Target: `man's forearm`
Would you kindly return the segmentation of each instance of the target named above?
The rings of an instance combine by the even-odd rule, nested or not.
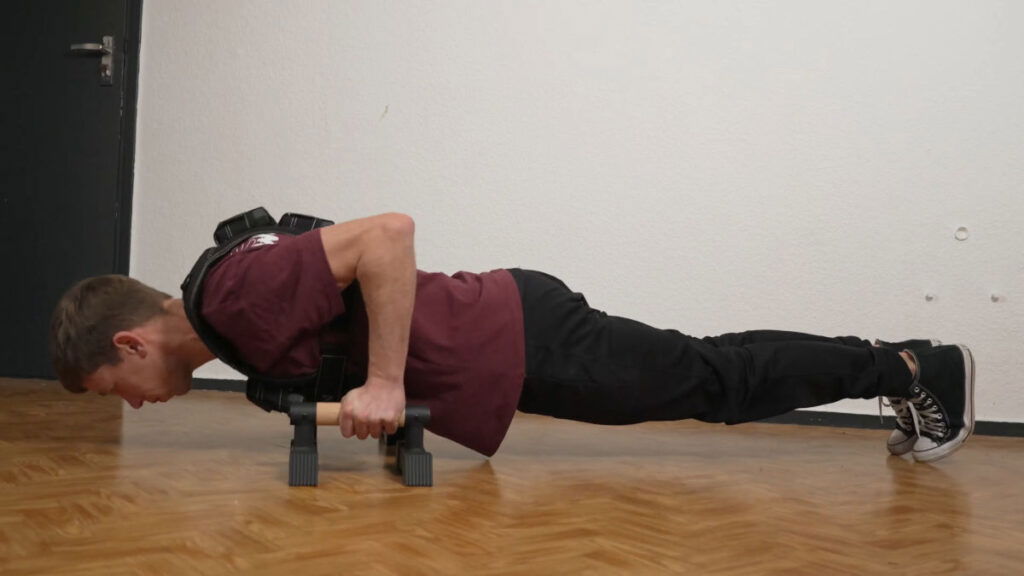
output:
[[[403,383],[415,295],[417,278],[414,247],[414,225],[411,219],[394,225],[380,227],[371,235],[356,268],[356,274],[367,310],[369,325],[368,351],[369,355],[368,380],[381,380],[393,383]]]

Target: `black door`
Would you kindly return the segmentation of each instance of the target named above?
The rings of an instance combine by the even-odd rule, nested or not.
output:
[[[136,97],[141,0],[4,0],[0,6],[0,27],[6,52],[0,106],[0,325],[0,376],[53,378],[48,349],[49,317],[59,296],[75,281],[92,275],[128,272]],[[95,49],[107,35],[111,40],[111,74],[102,74],[103,54]],[[94,45],[71,49],[72,44]]]

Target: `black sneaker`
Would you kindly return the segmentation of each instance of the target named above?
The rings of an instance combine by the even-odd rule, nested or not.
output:
[[[896,415],[896,427],[891,433],[887,441],[887,448],[891,454],[901,456],[911,451],[918,439],[918,434],[916,428],[913,414],[908,400],[896,397],[886,397],[888,404],[894,411]],[[924,350],[941,345],[941,341],[921,339],[890,343],[876,339],[874,343],[877,346],[901,351],[907,349],[914,351]],[[881,417],[883,402],[883,397],[879,397],[879,412]]]
[[[972,352],[965,345],[947,345],[911,353],[916,358],[918,375],[911,387],[909,401],[917,417],[919,437],[913,448],[913,458],[924,462],[937,460],[948,455],[959,448],[974,431],[974,393],[975,367]]]

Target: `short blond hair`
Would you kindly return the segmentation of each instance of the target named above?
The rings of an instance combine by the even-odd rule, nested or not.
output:
[[[80,393],[85,391],[84,380],[104,365],[117,365],[120,360],[112,340],[117,332],[137,327],[164,313],[163,303],[172,297],[131,278],[121,275],[105,275],[82,280],[67,290],[58,303],[51,318],[50,343],[53,366],[62,385],[71,392]]]

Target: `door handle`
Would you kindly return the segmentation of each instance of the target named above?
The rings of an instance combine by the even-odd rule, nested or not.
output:
[[[113,85],[113,70],[114,64],[113,60],[114,44],[113,36],[103,36],[101,44],[91,43],[71,44],[70,49],[73,53],[101,55],[100,68],[100,85],[109,86]]]
[[[109,55],[110,51],[104,44],[89,43],[83,44],[74,44],[70,47],[72,51],[92,53],[98,52]]]

